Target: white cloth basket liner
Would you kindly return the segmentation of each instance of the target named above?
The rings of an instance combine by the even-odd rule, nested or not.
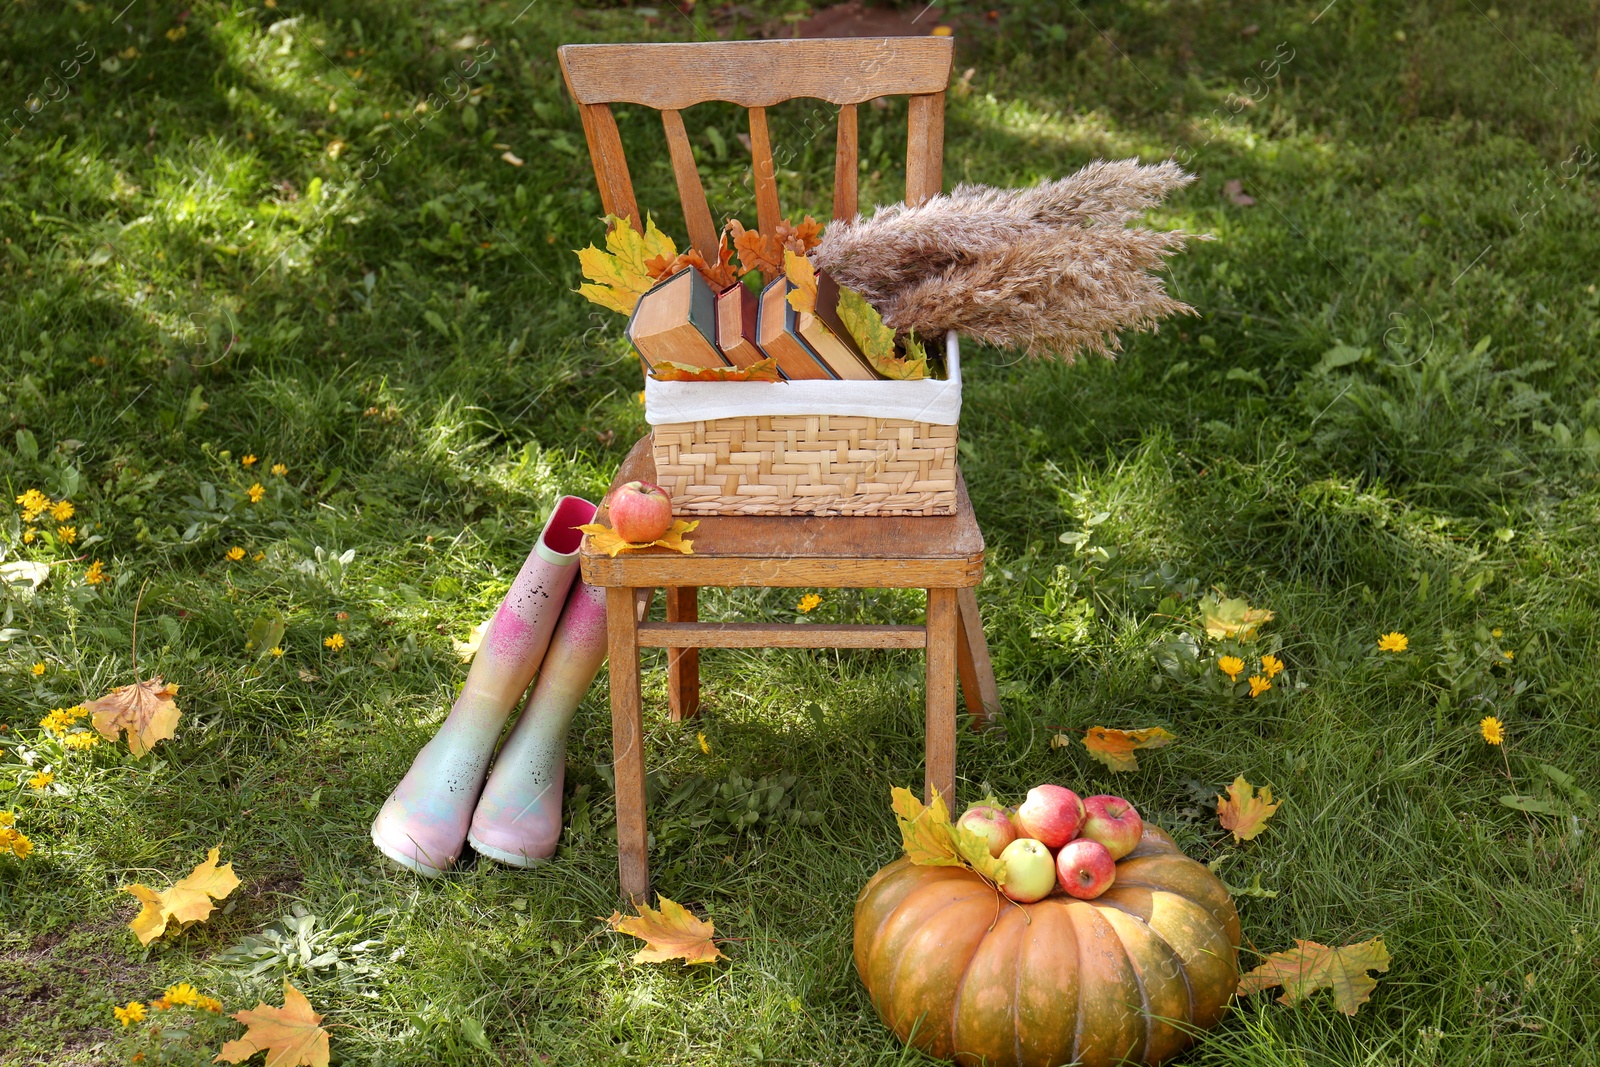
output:
[[[704,422],[718,419],[781,415],[865,416],[946,425],[958,425],[961,406],[960,350],[957,334],[950,330],[946,336],[947,379],[850,381],[818,380],[770,382],[663,382],[647,376],[644,389],[646,422],[652,426]]]

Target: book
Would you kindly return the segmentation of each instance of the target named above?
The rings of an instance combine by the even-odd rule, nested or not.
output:
[[[717,329],[717,346],[726,360],[735,367],[746,368],[765,358],[756,343],[758,295],[749,287],[739,282],[716,297]]]
[[[791,287],[787,278],[779,277],[764,288],[759,299],[756,342],[764,355],[774,359],[784,377],[791,380],[830,379],[836,377],[796,332],[797,313],[788,302],[787,295]]]
[[[879,377],[838,315],[839,286],[826,272],[818,271],[817,276],[817,290],[814,314],[801,313],[797,320],[797,331],[839,378],[849,380],[875,380]]]
[[[634,347],[649,367],[665,361],[700,367],[721,367],[727,365],[716,344],[716,296],[710,285],[696,269],[690,267],[680,271],[659,283],[641,296],[629,321],[626,333]]]

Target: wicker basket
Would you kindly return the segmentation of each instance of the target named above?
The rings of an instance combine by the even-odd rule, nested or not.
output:
[[[658,483],[672,496],[674,513],[684,515],[947,515],[955,512],[957,433],[961,386],[958,343],[953,333],[946,338],[948,378],[942,381],[896,382],[679,383],[647,381],[647,419],[653,426],[652,447]],[[684,422],[683,412],[700,412],[709,417]]]

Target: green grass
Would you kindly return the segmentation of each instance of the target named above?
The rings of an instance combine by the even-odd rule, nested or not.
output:
[[[604,680],[578,712],[568,761],[570,831],[555,863],[526,873],[483,862],[432,883],[384,867],[366,838],[371,817],[447,709],[465,671],[449,646],[493,609],[557,494],[598,494],[644,425],[618,318],[578,299],[575,249],[598,237],[599,198],[552,53],[558,42],[780,32],[794,3],[739,15],[491,3],[229,2],[52,5],[13,1],[0,9],[0,113],[22,129],[0,149],[0,553],[54,564],[38,594],[8,590],[0,646],[0,787],[38,851],[0,864],[0,1064],[122,1062],[111,1006],[187,979],[239,1010],[291,977],[329,1017],[336,1063],[918,1063],[874,1017],[849,958],[853,894],[897,850],[887,791],[922,779],[920,657],[896,652],[708,654],[702,723],[669,724],[659,657],[647,678],[649,764],[661,774],[652,857],[658,890],[714,918],[731,961],[703,970],[630,965],[631,945],[596,921],[616,904]],[[1155,219],[1218,234],[1173,262],[1172,286],[1201,316],[1131,340],[1123,359],[1061,366],[970,348],[961,459],[990,548],[982,601],[1005,702],[1005,729],[960,739],[960,801],[1053,780],[1126,795],[1235,886],[1259,877],[1278,897],[1241,899],[1247,953],[1383,936],[1395,963],[1357,1017],[1253,997],[1182,1061],[1215,1066],[1600,1063],[1600,891],[1591,814],[1538,769],[1549,763],[1597,794],[1600,216],[1596,164],[1600,23],[1588,4],[1101,2],[957,13],[959,85],[949,97],[946,179],[1021,185],[1103,156],[1180,157],[1200,178]],[[109,745],[67,757],[34,726],[45,713],[128,681],[135,607],[140,671],[181,683],[179,735],[139,762]],[[1195,594],[1216,587],[1277,612],[1264,637],[1290,668],[1258,701],[1232,697],[1193,650]],[[128,930],[131,880],[164,885],[220,843],[245,884],[211,921],[143,952]],[[695,833],[672,791],[733,773],[797,776],[793,799],[826,819],[735,836]],[[824,212],[832,112],[800,102],[776,110],[784,204]],[[716,208],[754,221],[732,109],[706,105],[688,117]],[[1117,777],[1049,737],[1093,725],[1169,727],[1181,740]],[[295,910],[317,916],[309,943],[343,962],[308,974],[290,949],[249,978],[217,956]],[[620,109],[641,203],[682,236],[659,124],[640,108]],[[893,200],[903,180],[904,103],[863,111],[863,203]],[[1208,800],[1241,772],[1285,800],[1263,837],[1232,847]],[[31,487],[74,500],[79,544],[27,543],[12,498]],[[825,620],[916,619],[914,594],[828,594]],[[796,590],[708,595],[713,612],[792,619]],[[216,1020],[171,1046],[171,1062],[201,1062],[238,1028]],[[274,611],[288,624],[281,661],[245,649],[249,625]],[[1557,814],[1522,814],[1498,803],[1509,792],[1548,797]],[[1505,758],[1476,735],[1486,713],[1506,722]],[[1378,655],[1378,634],[1408,633],[1406,654]],[[43,796],[21,784],[48,763],[58,778]],[[446,85],[452,63],[478,56],[476,76]],[[1222,192],[1232,178],[1258,203],[1236,207]],[[467,97],[418,114],[429,93]],[[94,558],[111,580],[82,582]]]

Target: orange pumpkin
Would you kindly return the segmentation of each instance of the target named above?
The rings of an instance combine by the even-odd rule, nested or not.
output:
[[[856,903],[854,952],[857,969],[880,1015],[902,1040],[935,1057],[988,1067],[1100,1067],[1127,1062],[1157,1064],[1175,1055],[1222,1018],[1238,983],[1239,916],[1225,887],[1210,870],[1184,855],[1167,834],[1148,824],[1139,846],[1117,863],[1114,886],[1092,902],[1059,893],[1032,904],[1012,904],[975,873],[960,867],[915,866],[903,857],[879,871],[862,890]]]

